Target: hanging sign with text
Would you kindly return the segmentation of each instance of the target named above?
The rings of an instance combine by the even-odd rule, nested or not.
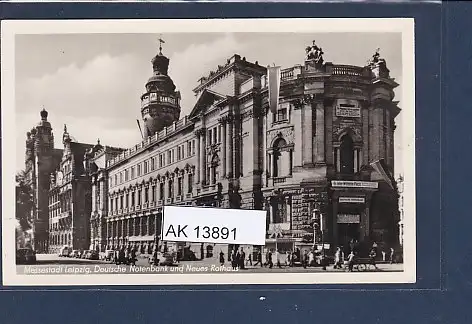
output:
[[[378,188],[378,184],[377,182],[359,181],[349,181],[333,180],[332,183],[332,187],[342,187],[363,188],[376,189]]]
[[[365,203],[365,198],[363,197],[339,197],[339,203]]]
[[[208,243],[239,244],[265,245],[266,227],[266,211],[256,210],[229,209],[165,206],[163,214],[162,237],[162,241],[181,242]]]

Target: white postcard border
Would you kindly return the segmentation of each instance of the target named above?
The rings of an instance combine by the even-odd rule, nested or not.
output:
[[[377,283],[416,283],[416,231],[415,170],[415,108],[414,18],[332,18],[297,19],[207,19],[115,20],[1,20],[1,65],[2,167],[2,235],[3,286],[63,286],[144,285],[184,285],[229,284],[344,284]],[[129,274],[125,276],[100,274],[92,275],[20,275],[16,273],[15,254],[15,209],[14,205],[15,197],[15,161],[11,152],[15,152],[15,83],[15,35],[20,34],[126,33],[149,33],[156,30],[160,33],[179,32],[203,32],[207,33],[242,32],[272,33],[277,32],[304,32],[325,33],[348,32],[366,32],[373,33],[398,32],[402,34],[402,111],[400,115],[403,123],[402,132],[404,178],[405,212],[408,216],[404,221],[404,263],[402,272],[352,273],[273,273],[233,274],[229,273],[195,274]]]

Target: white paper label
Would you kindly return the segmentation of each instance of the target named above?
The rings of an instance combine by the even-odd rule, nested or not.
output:
[[[206,208],[185,207],[171,206],[165,206],[163,215],[162,236],[162,241],[181,242],[210,243],[240,244],[265,245],[266,227],[266,211],[255,210]]]

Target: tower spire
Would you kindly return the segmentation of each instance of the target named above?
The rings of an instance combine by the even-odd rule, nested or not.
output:
[[[166,43],[165,42],[162,38],[162,35],[161,35],[158,40],[159,42],[159,55],[162,55],[162,44]]]

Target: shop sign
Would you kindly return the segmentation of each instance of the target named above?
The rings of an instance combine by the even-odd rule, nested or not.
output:
[[[337,217],[337,223],[340,224],[345,224],[360,223],[360,215],[356,214],[338,214]]]
[[[339,203],[365,203],[365,198],[363,197],[339,197]]]
[[[378,184],[377,182],[357,181],[351,181],[333,180],[332,182],[332,186],[335,187],[355,188],[363,188],[376,189],[378,188]]]
[[[337,106],[336,109],[336,116],[341,117],[356,118],[361,117],[361,113],[360,108],[343,107]]]

